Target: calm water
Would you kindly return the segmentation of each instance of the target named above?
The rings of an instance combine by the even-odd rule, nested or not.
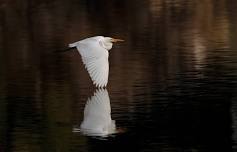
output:
[[[99,151],[122,152],[128,151],[133,152],[205,152],[220,151],[224,152],[237,150],[237,2],[233,0],[208,0],[204,1],[194,0],[98,0],[39,0],[35,1],[3,0],[0,3],[0,152],[95,152]],[[81,61],[80,55],[75,51],[59,54],[51,53],[55,50],[65,48],[69,43],[95,35],[105,35],[123,39],[127,41],[114,46],[110,53],[110,75],[107,90],[97,90],[93,85]],[[83,121],[89,121],[93,126],[102,125],[106,122],[102,117],[114,120],[113,129],[109,135],[83,131],[80,127]],[[86,108],[90,113],[96,113],[92,117],[83,118],[85,105],[93,105]],[[99,100],[94,96],[100,96]]]

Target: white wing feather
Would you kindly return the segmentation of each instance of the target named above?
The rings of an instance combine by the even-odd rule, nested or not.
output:
[[[106,86],[108,81],[109,67],[108,57],[109,55],[107,50],[100,45],[98,40],[97,39],[89,38],[84,40],[70,44],[68,45],[72,47],[75,46],[76,46],[78,50],[82,57],[82,60],[94,84],[99,87],[104,87]]]

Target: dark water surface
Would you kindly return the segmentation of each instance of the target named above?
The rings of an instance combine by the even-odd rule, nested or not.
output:
[[[133,152],[205,152],[220,151],[224,152],[237,150],[237,0],[208,0],[204,1],[196,0],[97,0],[34,0],[1,0],[0,5],[0,152],[95,152],[99,151],[122,152],[128,151]],[[59,54],[52,53],[55,50],[65,48],[69,43],[95,35],[105,35],[123,39],[127,41],[114,46],[110,53],[110,72],[107,90],[97,90],[97,92],[104,91],[100,96],[103,101],[91,101],[95,107],[90,107],[96,116],[90,120],[93,125],[104,124],[104,120],[99,118],[100,114],[115,120],[116,134],[104,136],[83,132],[79,129],[84,117],[83,112],[88,98],[96,94],[96,90],[83,66],[80,56],[76,51]],[[103,106],[111,109],[111,113],[103,111]]]

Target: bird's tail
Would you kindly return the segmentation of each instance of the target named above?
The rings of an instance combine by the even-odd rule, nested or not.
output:
[[[68,45],[68,48],[65,48],[53,51],[56,53],[64,52],[72,50],[72,49],[76,48],[77,44],[77,42],[73,43],[72,43]]]
[[[71,43],[67,46],[69,46],[69,48],[73,48],[77,46],[77,42],[73,43]]]

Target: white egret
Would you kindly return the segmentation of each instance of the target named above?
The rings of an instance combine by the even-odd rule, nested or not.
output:
[[[85,64],[85,68],[86,68],[93,82],[96,86],[97,87],[106,87],[108,80],[109,68],[109,64],[108,59],[109,55],[108,51],[111,49],[114,42],[119,42],[124,41],[124,40],[101,36],[94,36],[96,37],[92,37],[84,39],[80,41],[69,44],[69,48],[73,48],[76,47],[82,58],[83,63]]]
[[[108,93],[106,89],[100,89],[96,91],[92,97],[88,99],[84,109],[84,117],[82,122],[80,126],[80,131],[85,134],[91,136],[98,136],[105,137],[109,135],[110,134],[116,133],[116,128],[115,121],[111,119],[111,112],[110,99]],[[79,129],[75,128],[72,130],[76,131]]]

